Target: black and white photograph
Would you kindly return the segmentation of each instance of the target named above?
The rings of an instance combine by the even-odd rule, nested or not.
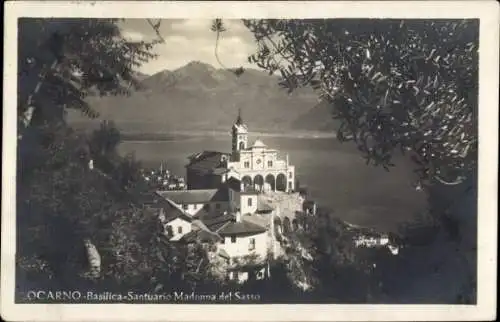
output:
[[[2,316],[9,320],[47,318],[51,307],[76,303],[82,315],[71,315],[71,319],[90,317],[95,304],[110,317],[131,318],[127,310],[154,305],[154,320],[250,320],[266,304],[285,305],[267,320],[324,320],[333,318],[319,312],[326,306],[358,305],[356,311],[334,317],[341,320],[426,320],[424,306],[439,306],[429,320],[495,318],[496,302],[497,177],[498,159],[498,4],[486,2],[444,2],[434,4],[390,2],[371,3],[291,2],[288,9],[268,2],[170,3],[64,3],[19,1],[25,10],[11,3],[5,8],[13,14],[6,26],[4,93],[2,212]],[[400,307],[398,313],[369,314],[365,307]],[[24,315],[33,303],[48,307],[42,315]],[[418,305],[423,314],[403,310],[406,305]],[[197,313],[182,315],[188,305],[197,305]],[[60,316],[56,308],[50,317],[65,321],[71,314]],[[122,311],[111,304],[127,304]]]

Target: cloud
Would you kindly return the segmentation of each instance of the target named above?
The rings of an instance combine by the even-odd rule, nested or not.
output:
[[[140,71],[151,74],[167,69],[172,70],[180,67],[194,60],[210,64],[217,68],[221,68],[215,57],[215,46],[216,34],[210,30],[211,20],[205,19],[163,19],[161,23],[160,32],[166,43],[156,46],[154,51],[159,57],[143,65]],[[254,52],[256,48],[253,37],[240,20],[224,20],[227,31],[221,34],[218,49],[218,54],[224,66],[230,68],[243,66],[248,67],[247,57]],[[132,19],[123,21],[120,26],[124,35],[129,39],[140,40],[149,40],[155,38],[155,33],[145,19]]]
[[[126,39],[130,41],[142,41],[146,40],[147,37],[142,33],[137,31],[131,30],[125,30],[123,31],[122,32],[122,36]]]

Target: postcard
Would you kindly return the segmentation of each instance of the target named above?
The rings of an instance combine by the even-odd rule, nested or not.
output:
[[[498,3],[486,1],[296,1],[194,2],[104,1],[100,2],[16,1],[5,5],[1,291],[1,315],[7,321],[427,321],[496,319],[499,16]]]

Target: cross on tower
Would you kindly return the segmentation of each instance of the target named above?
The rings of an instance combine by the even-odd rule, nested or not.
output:
[[[239,125],[243,124],[243,122],[241,114],[241,108],[239,108],[238,111],[238,116],[236,122],[237,125]]]

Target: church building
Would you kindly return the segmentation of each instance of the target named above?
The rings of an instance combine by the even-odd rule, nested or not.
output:
[[[205,151],[192,155],[189,159],[189,163],[186,167],[188,189],[215,189],[231,177],[241,180],[242,190],[294,192],[295,188],[295,167],[289,163],[288,155],[284,158],[280,158],[279,151],[268,147],[259,139],[249,146],[249,133],[247,125],[243,121],[240,112],[236,121],[233,125],[231,133],[232,139],[232,153],[227,153],[212,151]]]
[[[230,279],[245,280],[253,273],[264,274],[262,266],[269,254],[277,254],[274,220],[280,214],[279,207],[274,207],[270,203],[268,191],[295,192],[295,167],[289,163],[288,155],[284,158],[280,158],[279,151],[268,147],[259,138],[249,146],[248,128],[242,119],[240,112],[236,121],[232,127],[232,153],[205,151],[190,156],[186,169],[188,190],[178,191],[157,191],[153,203],[149,201],[149,207],[160,209],[160,217],[169,240],[187,244],[198,242],[206,245],[226,263]]]

